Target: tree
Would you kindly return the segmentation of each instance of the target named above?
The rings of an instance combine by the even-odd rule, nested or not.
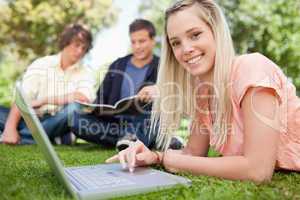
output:
[[[64,26],[70,23],[78,22],[85,25],[91,29],[93,33],[103,28],[112,24],[117,19],[117,12],[115,8],[111,6],[113,0],[51,0],[47,1],[43,0],[8,0],[0,3],[0,92],[0,104],[8,106],[11,102],[13,93],[14,82],[24,70],[24,69],[33,59],[58,52],[57,41],[59,33],[61,33]]]
[[[279,65],[288,76],[292,78],[294,83],[299,90],[300,88],[300,30],[300,0],[290,0],[216,0],[224,10],[225,15],[228,19],[237,53],[260,52],[274,61]],[[162,32],[164,20],[163,15],[164,11],[171,2],[176,2],[173,0],[166,0],[162,2],[157,0],[145,0],[141,9],[144,14],[154,22],[159,30],[158,32]]]
[[[300,31],[300,1],[290,0],[236,0],[226,1],[218,0],[224,8],[226,15],[229,20],[233,38],[235,42],[235,46],[238,53],[255,52],[260,52],[276,62],[288,76],[292,78],[295,85],[300,89]]]
[[[116,11],[110,7],[113,0],[53,0],[49,1],[39,0],[11,0],[0,7],[0,14],[1,18],[0,25],[0,49],[8,49],[12,53],[16,52],[22,59],[30,59],[57,52],[57,46],[56,44],[58,35],[62,30],[64,26],[70,23],[78,22],[86,25],[94,32],[102,28],[111,24],[116,18]]]
[[[173,0],[166,0],[162,1],[154,0],[144,0],[140,7],[140,12],[143,13],[144,18],[148,19],[153,22],[153,23],[155,26],[157,34],[157,38],[158,42],[157,42],[155,50],[156,52],[160,52],[161,44],[161,36],[163,32],[164,26],[164,15],[163,15],[166,8],[168,8],[171,3],[175,1]]]

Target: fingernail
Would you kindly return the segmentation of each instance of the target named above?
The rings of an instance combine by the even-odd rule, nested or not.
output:
[[[126,164],[122,163],[121,164],[123,169],[126,169]]]
[[[129,169],[130,173],[133,173],[134,169],[135,168],[130,167]]]

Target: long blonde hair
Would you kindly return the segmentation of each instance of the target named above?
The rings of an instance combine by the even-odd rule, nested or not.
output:
[[[213,0],[183,0],[176,3],[165,11],[165,29],[164,38],[162,42],[162,51],[160,64],[157,83],[159,90],[159,98],[154,101],[151,120],[151,132],[158,131],[157,144],[160,148],[166,148],[170,140],[170,136],[180,125],[181,120],[183,116],[188,116],[194,120],[196,113],[196,103],[195,88],[196,90],[195,78],[184,69],[176,60],[168,40],[166,27],[169,17],[175,13],[184,10],[189,7],[195,6],[194,10],[201,20],[207,23],[213,32],[216,43],[216,50],[213,80],[215,95],[213,102],[215,113],[213,121],[213,131],[217,136],[216,146],[220,146],[226,142],[227,134],[227,123],[231,121],[232,106],[230,100],[229,89],[227,86],[229,82],[231,68],[235,54],[233,45],[228,25],[221,9]]]

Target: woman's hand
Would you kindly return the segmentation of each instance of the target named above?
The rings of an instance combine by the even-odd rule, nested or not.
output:
[[[159,163],[161,159],[159,158],[163,155],[162,154],[153,152],[148,149],[142,142],[138,140],[130,145],[128,148],[122,151],[110,158],[106,160],[106,163],[110,163],[118,161],[121,163],[123,169],[128,168],[130,172],[133,172],[135,167],[142,166],[146,166]]]

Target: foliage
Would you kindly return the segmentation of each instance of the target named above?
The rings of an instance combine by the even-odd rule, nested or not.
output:
[[[85,25],[95,32],[100,29],[111,24],[116,18],[116,13],[114,9],[110,9],[112,0],[53,0],[49,1],[39,0],[14,0],[0,6],[0,14],[1,18],[0,25],[0,48],[9,47],[9,52],[16,52],[23,59],[30,59],[46,55],[52,54],[57,51],[56,43],[57,43],[58,34],[62,32],[63,27],[68,24],[77,22]]]
[[[33,59],[58,52],[57,43],[58,36],[62,31],[63,27],[68,24],[77,22],[85,25],[94,33],[110,25],[115,21],[117,16],[116,9],[111,6],[113,0],[53,0],[49,1],[37,0],[14,0],[0,3],[0,14],[1,18],[0,23],[0,105],[4,105],[9,106],[12,99],[12,89],[15,81]]]
[[[3,69],[0,69],[0,89],[1,87],[0,94],[0,105],[2,105],[8,107],[10,105],[12,98],[12,86],[13,82],[8,79],[4,76],[3,75]]]
[[[164,25],[164,18],[163,14],[165,10],[174,0],[166,0],[162,1],[152,0],[146,0],[141,4],[140,8],[140,12],[143,13],[144,18],[148,19],[154,23],[156,29],[157,35],[156,41],[157,40],[158,41],[156,45],[156,49],[160,49],[161,48],[161,37],[163,33]],[[158,52],[160,52],[160,50],[159,51],[155,50]]]
[[[4,61],[0,62],[0,105],[9,106],[12,101],[14,84],[15,80],[17,80],[20,75],[24,70],[25,62],[21,60],[18,60],[14,59],[16,55],[8,55],[8,57],[6,57]]]
[[[280,66],[288,76],[292,78],[297,88],[300,88],[300,78],[299,74],[300,70],[300,2],[299,0],[238,0],[217,0],[218,2],[224,10],[225,14],[228,19],[237,53],[256,52],[260,52],[268,57]],[[164,11],[171,2],[175,0],[166,0],[162,2],[155,0],[145,0],[141,9],[145,14],[145,16],[153,20],[160,32],[162,31],[164,22],[163,17]]]
[[[224,1],[218,0],[224,8],[232,30],[232,35],[234,39],[236,48],[238,53],[253,52],[260,52],[276,62],[283,69],[285,73],[293,79],[296,86],[300,88],[300,38],[300,1],[290,0],[238,0]]]

